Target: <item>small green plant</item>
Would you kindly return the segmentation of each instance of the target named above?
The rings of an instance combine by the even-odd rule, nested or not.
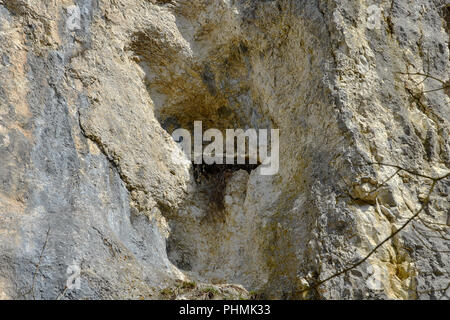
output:
[[[194,289],[198,286],[197,285],[194,281],[185,281],[181,283],[180,288],[183,289]]]
[[[261,298],[261,294],[257,293],[259,292],[254,291],[250,291],[248,295],[250,301],[251,300],[257,300]]]
[[[204,289],[203,288],[202,292],[209,295],[212,299],[212,297],[220,295],[220,292],[214,288],[210,287],[208,287]]]
[[[169,298],[169,299],[175,297],[173,296],[177,296],[176,295],[175,291],[171,288],[165,288],[160,291],[160,294],[162,297]]]

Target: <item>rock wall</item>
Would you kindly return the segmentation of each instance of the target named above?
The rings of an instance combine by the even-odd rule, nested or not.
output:
[[[175,285],[177,280],[221,286],[232,283],[265,298],[284,299],[441,299],[449,296],[450,244],[449,167],[450,74],[449,51],[450,6],[445,1],[255,0],[74,0],[54,1],[32,0],[0,0],[0,299],[129,299],[161,297],[161,289]],[[203,121],[204,129],[251,128],[280,129],[280,171],[274,176],[260,176],[256,170],[213,170],[199,176],[191,163],[173,161],[177,146],[169,134],[179,126],[192,130],[193,121]],[[69,266],[79,266],[80,289],[67,288]]]

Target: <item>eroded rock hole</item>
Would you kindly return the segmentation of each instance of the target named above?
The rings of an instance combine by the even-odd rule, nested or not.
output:
[[[210,200],[211,206],[215,213],[215,217],[218,218],[224,222],[225,216],[225,205],[224,201],[225,191],[229,177],[230,179],[235,171],[244,170],[250,173],[257,168],[259,164],[198,164],[193,164],[193,170],[195,182],[201,191],[205,192]],[[212,218],[208,214],[205,218]]]
[[[203,134],[209,129],[216,129],[221,132],[225,142],[227,129],[257,130],[264,129],[271,131],[275,124],[267,111],[264,99],[253,91],[251,55],[252,46],[244,40],[221,43],[219,48],[208,48],[208,52],[193,52],[194,56],[203,58],[194,60],[184,54],[199,47],[196,43],[191,43],[188,51],[183,42],[173,42],[172,35],[157,28],[150,28],[134,34],[128,49],[134,53],[134,59],[145,73],[145,84],[153,104],[154,116],[170,137],[176,129],[184,129],[190,133],[193,151],[195,137],[194,122],[201,122]],[[236,221],[253,225],[252,214],[245,216],[244,201],[250,172],[258,168],[259,164],[250,164],[247,158],[244,164],[238,164],[236,158],[233,164],[192,164],[190,176],[186,179],[190,179],[188,192],[179,196],[183,199],[178,207],[166,210],[170,233],[166,243],[166,250],[169,260],[180,269],[207,279],[229,282],[238,277],[229,265],[238,260],[249,260],[245,255],[252,255],[242,248],[235,250],[233,243],[245,243],[245,226]],[[204,26],[193,38],[201,40],[210,26]],[[185,34],[184,40],[192,39],[190,34]],[[213,141],[204,142],[203,149]],[[247,155],[250,150],[239,151]],[[180,34],[188,29],[180,28]],[[238,143],[235,141],[235,155]],[[183,18],[178,23],[186,23]],[[247,149],[250,142],[246,141]]]
[[[168,255],[169,260],[176,266],[180,269],[186,271],[192,271],[192,265],[193,255],[192,251],[185,247],[184,241],[179,239],[175,237],[170,237],[166,243],[166,251]]]

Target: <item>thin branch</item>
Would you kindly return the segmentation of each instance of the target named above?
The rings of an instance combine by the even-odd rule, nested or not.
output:
[[[418,72],[413,73],[405,72],[395,72],[398,74],[414,76],[423,76],[426,78],[422,81],[424,81],[428,78],[432,79],[441,83],[444,85],[446,85],[445,81],[442,80],[429,74],[422,73]]]
[[[394,177],[400,172],[403,170],[401,169],[397,169],[397,171],[386,179],[379,185],[373,190],[367,193],[367,195],[369,195],[375,192],[381,188]]]
[[[423,91],[421,92],[423,93],[427,93],[434,92],[447,89],[448,88],[450,88],[450,86],[448,85],[434,89]]]
[[[439,177],[433,177],[418,173],[401,167],[397,165],[380,163],[370,163],[379,165],[393,167],[399,169],[398,172],[403,171],[407,172],[411,174],[415,175],[429,179],[433,181],[431,186],[425,198],[422,202],[420,209],[407,220],[400,228],[393,232],[386,238],[378,244],[362,259],[350,266],[306,288],[295,292],[299,293],[303,293],[317,288],[321,285],[330,280],[346,273],[356,268],[362,264],[370,258],[375,252],[387,242],[393,238],[405,228],[409,225],[409,223],[419,216],[419,215],[424,209],[429,204],[431,195],[438,181],[442,180],[450,176],[450,172],[443,176]]]
[[[34,300],[36,300],[35,293],[34,294],[37,275],[39,273],[39,269],[41,264],[48,241],[50,232],[50,227],[48,227],[45,240],[42,248],[41,251],[38,262],[36,265],[36,267],[35,271],[33,275],[32,285],[30,289],[26,292],[19,296],[19,297],[23,296],[24,298],[29,294],[31,293]]]
[[[398,171],[404,171],[413,175],[419,176],[425,178],[432,180],[440,180],[444,179],[450,175],[450,172],[445,175],[445,176],[438,178],[437,178],[416,172],[409,169],[404,168],[398,165],[392,164],[382,163],[376,162],[372,162],[374,163],[367,163],[370,165],[375,165],[386,166],[396,168],[400,170]]]

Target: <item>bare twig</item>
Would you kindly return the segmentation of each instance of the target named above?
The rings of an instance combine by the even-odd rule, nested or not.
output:
[[[443,176],[439,177],[433,177],[423,174],[418,173],[408,169],[393,164],[377,163],[369,163],[373,165],[377,165],[393,167],[398,169],[396,174],[402,171],[418,176],[432,180],[432,184],[425,198],[422,202],[420,209],[415,213],[399,228],[378,244],[363,258],[357,262],[348,267],[343,269],[324,279],[306,288],[297,291],[297,293],[303,293],[311,290],[316,289],[321,285],[325,283],[354,269],[366,261],[381,247],[387,242],[389,241],[409,225],[409,223],[419,216],[424,209],[429,204],[431,195],[438,181],[445,179],[450,176],[450,172]],[[389,180],[394,176],[392,176],[387,180]]]
[[[397,171],[393,174],[387,178],[379,185],[373,190],[372,189],[369,193],[368,191],[368,195],[370,195],[375,192],[381,188],[401,171],[402,171],[401,169],[397,169]]]
[[[30,289],[26,292],[19,296],[19,297],[23,297],[25,298],[30,292],[34,300],[36,300],[35,293],[34,294],[37,275],[39,273],[39,269],[41,264],[48,241],[50,232],[50,227],[48,227],[45,240],[42,248],[41,251],[38,262],[36,265],[36,267],[35,271],[33,275],[32,285]]]
[[[416,72],[412,73],[408,72],[395,72],[395,73],[403,75],[414,76],[420,76],[425,77],[418,83],[415,85],[419,85],[426,81],[427,79],[431,79],[436,81],[442,84],[442,86],[440,87],[428,90],[422,90],[419,94],[423,96],[426,93],[436,92],[439,91],[444,90],[444,91],[450,88],[450,83],[448,80],[447,82],[443,80],[431,75],[427,73]],[[410,95],[420,102],[420,98],[414,95],[410,89],[406,88],[406,89]],[[424,106],[420,103],[423,108]]]
[[[422,73],[418,72],[413,73],[405,72],[395,72],[398,74],[414,76],[422,76],[426,78],[422,81],[424,81],[428,78],[432,79],[441,83],[445,86],[446,84],[446,82],[440,79],[429,74]]]

